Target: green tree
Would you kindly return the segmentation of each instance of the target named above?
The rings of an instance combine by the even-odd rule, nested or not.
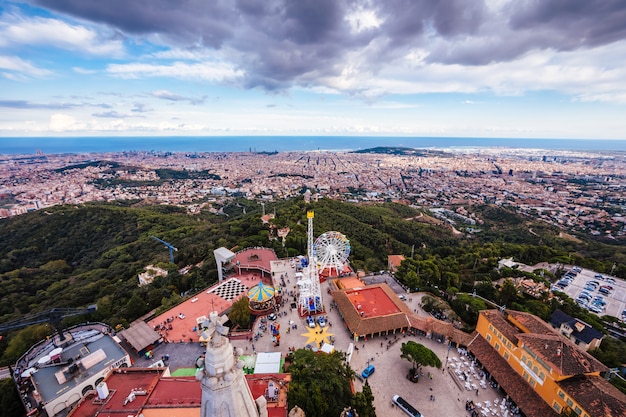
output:
[[[431,366],[437,368],[441,368],[441,361],[437,355],[437,354],[420,343],[411,340],[403,344],[400,350],[402,353],[400,357],[409,361],[413,365],[413,369],[418,369],[424,366]]]
[[[0,415],[5,416],[19,416],[24,415],[24,410],[21,404],[19,397],[12,379],[6,379],[0,380]]]
[[[410,291],[414,291],[418,288],[420,284],[420,280],[417,274],[414,270],[410,270],[406,275],[404,279],[405,286],[406,285],[407,285]]]
[[[146,303],[135,293],[129,300],[126,305],[125,312],[126,310],[126,318],[130,319],[131,321],[137,318],[146,313],[147,309]]]
[[[29,326],[16,332],[10,339],[7,347],[2,357],[1,364],[7,364],[14,363],[20,356],[36,343],[44,339],[53,332],[49,325],[40,324]]]
[[[292,378],[288,395],[288,405],[290,409],[297,405],[310,417],[338,416],[344,408],[352,404],[351,380],[354,376],[354,372],[345,362],[345,354],[338,351],[328,354],[317,353],[304,349],[299,349],[293,353],[293,361],[289,368]]]
[[[376,417],[376,414],[374,404],[374,397],[371,388],[367,379],[366,379],[361,392],[357,392],[354,396],[352,402],[352,407],[356,410],[359,417]]]
[[[504,282],[501,289],[500,296],[500,301],[501,305],[510,305],[511,302],[517,301],[517,290],[512,280],[507,278]]]
[[[240,297],[232,306],[228,316],[233,325],[237,325],[243,329],[248,329],[250,325],[250,312],[248,303],[248,299],[245,297]]]
[[[401,358],[405,359],[412,363],[413,369],[417,371],[423,366],[430,366],[438,368],[441,368],[442,364],[441,361],[433,351],[423,345],[410,340],[409,342],[402,343],[401,350]]]

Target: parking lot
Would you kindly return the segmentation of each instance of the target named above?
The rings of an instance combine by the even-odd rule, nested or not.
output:
[[[599,315],[608,315],[619,318],[622,318],[622,313],[626,308],[626,282],[620,279],[605,274],[601,274],[587,269],[583,269],[571,280],[570,284],[563,288],[558,287],[557,289],[565,293],[573,299],[577,299],[583,292],[588,292],[590,301],[585,304],[589,309],[595,297],[602,297],[606,305],[602,307],[600,312],[589,310]],[[607,285],[614,288],[607,294],[601,292],[600,289]],[[598,284],[593,288],[585,288],[590,281],[596,281]]]

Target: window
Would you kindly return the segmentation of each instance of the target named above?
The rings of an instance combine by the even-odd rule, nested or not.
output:
[[[582,411],[580,407],[576,406],[574,410],[575,413],[579,415],[583,412]]]
[[[504,359],[508,361],[510,355],[506,352],[504,354]]]
[[[571,407],[573,406],[573,401],[569,398],[567,398],[566,401],[567,405]]]
[[[486,338],[487,341],[490,342],[492,338],[491,339],[491,335],[488,334]]]
[[[562,411],[561,410],[561,406],[556,402],[553,403],[553,408],[558,412]]]
[[[540,372],[539,374],[539,378],[543,381],[545,380],[545,376],[544,372]]]
[[[499,343],[496,343],[495,346],[495,350],[498,351],[499,351],[500,346]]]
[[[565,395],[563,391],[559,390],[558,392],[558,396],[563,399],[565,399]]]

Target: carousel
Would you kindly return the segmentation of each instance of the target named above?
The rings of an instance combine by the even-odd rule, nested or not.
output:
[[[249,307],[252,313],[258,315],[267,313],[273,310],[276,302],[275,297],[275,291],[274,287],[262,283],[264,282],[259,282],[259,284],[251,288],[248,292]]]

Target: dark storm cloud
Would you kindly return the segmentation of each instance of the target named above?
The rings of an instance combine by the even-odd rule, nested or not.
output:
[[[417,47],[428,52],[427,61],[450,64],[481,65],[493,62],[513,60],[529,51],[546,49],[562,51],[603,45],[626,38],[626,0],[513,0],[498,10],[492,10],[481,0],[234,0],[131,0],[86,1],[82,0],[32,0],[38,4],[59,12],[109,25],[127,35],[142,36],[157,35],[174,47],[221,49],[245,72],[245,86],[272,90],[287,88],[295,83],[302,85],[317,84],[322,77],[340,75],[347,55],[358,54],[361,66],[374,73]],[[346,18],[351,12],[362,9],[374,11],[382,24],[355,31]]]
[[[599,1],[581,0],[570,0],[530,1],[512,2],[510,13],[511,18],[510,25],[513,30],[534,31],[540,31],[553,36],[558,41],[558,45],[544,45],[563,49],[570,49],[578,47],[592,47],[617,41],[626,38],[626,2],[622,0],[603,0]]]

